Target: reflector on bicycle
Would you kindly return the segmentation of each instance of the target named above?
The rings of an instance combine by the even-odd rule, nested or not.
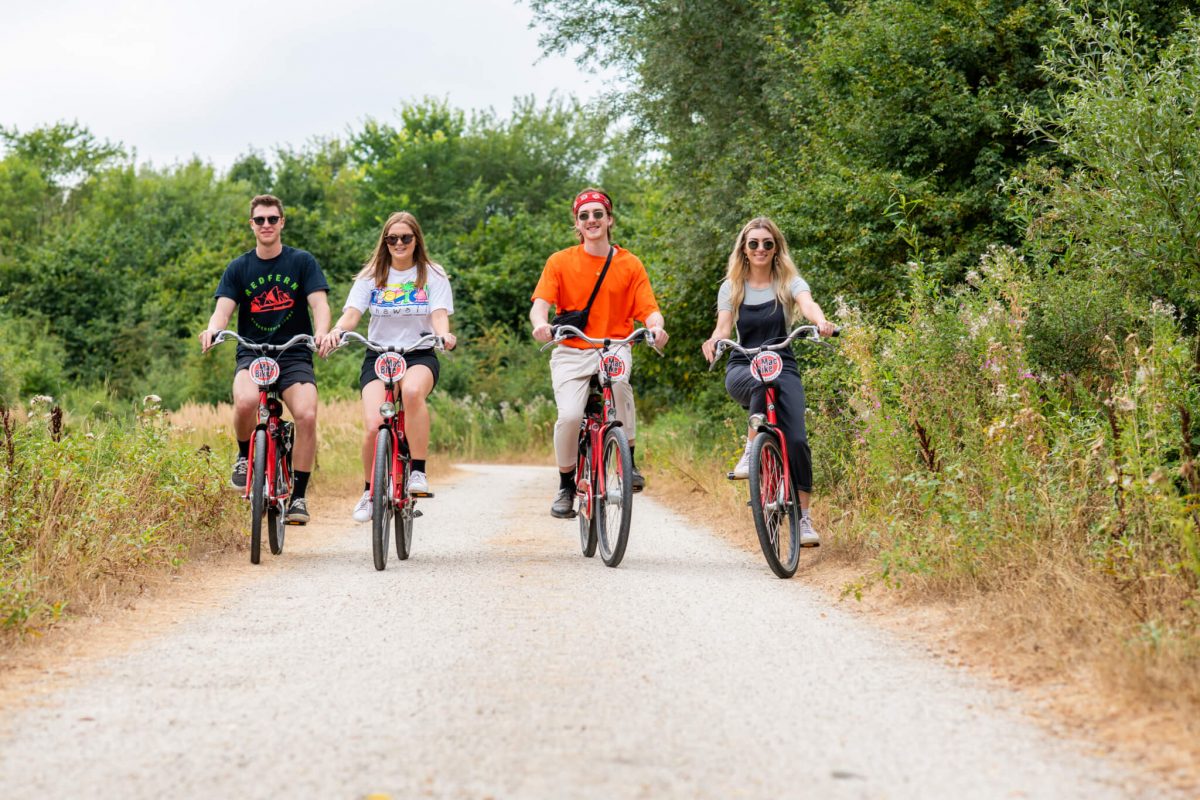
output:
[[[615,354],[608,354],[603,357],[603,368],[610,379],[619,380],[626,377],[627,369],[624,360],[619,356]]]
[[[397,353],[380,353],[375,362],[374,370],[377,377],[386,382],[390,381],[394,382],[400,379],[406,371],[406,360]]]
[[[751,373],[753,377],[765,383],[773,381],[781,374],[783,367],[783,360],[777,352],[766,351],[755,355],[751,362]]]
[[[278,364],[274,359],[267,357],[260,357],[252,362],[249,366],[249,373],[252,380],[255,384],[264,387],[269,386],[277,381],[280,375],[280,369]]]

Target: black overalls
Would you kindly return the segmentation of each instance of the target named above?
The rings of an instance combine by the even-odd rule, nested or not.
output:
[[[789,348],[778,351],[783,361],[783,372],[773,384],[777,391],[776,413],[778,422],[785,435],[792,478],[798,491],[811,492],[812,486],[811,452],[807,440],[805,421],[805,396],[796,360]],[[741,304],[737,319],[738,340],[743,347],[751,348],[782,341],[789,333],[782,305],[776,299],[760,304]],[[765,387],[751,375],[748,358],[734,350],[730,354],[726,369],[726,388],[731,397],[751,413],[766,413]]]

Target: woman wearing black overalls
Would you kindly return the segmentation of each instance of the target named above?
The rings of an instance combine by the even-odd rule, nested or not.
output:
[[[715,356],[715,341],[730,337],[736,323],[738,342],[748,348],[783,341],[799,314],[815,325],[822,336],[830,336],[836,328],[825,317],[819,305],[813,300],[807,284],[799,275],[781,231],[768,217],[757,217],[744,225],[729,257],[727,275],[718,293],[717,323],[711,336],[701,347],[710,364]],[[779,351],[785,366],[777,382],[777,415],[785,435],[791,473],[798,491],[801,509],[800,546],[817,547],[821,542],[809,516],[812,482],[811,453],[806,436],[804,391],[794,354],[787,349]],[[751,375],[748,358],[735,351],[730,353],[726,369],[726,388],[731,397],[751,413],[765,414],[765,388]],[[747,479],[750,445],[755,431],[748,431],[744,452],[733,472],[735,478]]]

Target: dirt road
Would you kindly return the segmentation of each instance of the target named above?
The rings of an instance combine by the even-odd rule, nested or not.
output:
[[[0,798],[327,797],[543,798],[550,797],[1117,798],[1139,794],[1138,785],[1119,769],[1049,737],[1013,710],[1011,695],[987,688],[840,610],[802,581],[773,579],[760,557],[734,549],[642,496],[635,498],[633,533],[624,564],[616,571],[579,555],[577,526],[546,515],[556,479],[549,469],[470,466],[422,507],[411,560],[372,568],[368,526],[350,523],[346,509],[317,507],[327,523],[292,530],[287,549],[215,601],[168,625],[156,619],[144,639],[122,653],[73,667],[69,682],[36,704],[6,709],[0,729]]]

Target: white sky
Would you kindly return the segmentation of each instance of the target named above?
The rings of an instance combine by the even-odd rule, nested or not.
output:
[[[599,76],[582,73],[570,59],[554,56],[542,60],[528,7],[513,0],[335,0],[0,0],[0,125],[28,129],[53,122],[77,120],[97,136],[136,149],[138,162],[164,166],[198,156],[223,168],[252,147],[267,153],[277,145],[301,146],[313,136],[343,135],[367,117],[396,121],[395,110],[404,102],[432,95],[464,110],[490,107],[507,118],[515,97],[532,94],[543,103],[554,93],[591,99],[607,88]]]

